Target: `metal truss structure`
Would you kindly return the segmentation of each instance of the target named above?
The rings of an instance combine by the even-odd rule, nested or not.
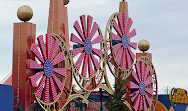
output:
[[[37,37],[38,43],[38,45],[34,43],[32,45],[30,49],[30,51],[34,53],[37,59],[40,63],[31,59],[28,59],[28,68],[32,69],[36,69],[37,73],[36,74],[29,77],[31,82],[32,86],[36,87],[36,89],[34,93],[37,101],[42,108],[46,110],[59,110],[63,108],[63,104],[65,104],[68,99],[70,92],[71,94],[72,84],[72,76],[71,67],[65,67],[68,61],[68,64],[71,64],[70,52],[68,50],[65,45],[65,42],[58,36],[54,34],[46,34],[46,43],[44,42],[43,37],[42,35]],[[37,84],[38,80],[40,82]],[[38,48],[39,49],[41,50],[39,52]]]
[[[133,23],[132,19],[128,17],[128,13],[122,12],[118,12],[111,15],[107,23],[104,37],[99,26],[89,14],[88,16],[82,15],[80,17],[80,22],[76,20],[73,26],[76,32],[77,33],[71,33],[70,37],[70,41],[73,42],[73,49],[69,48],[68,26],[67,15],[63,19],[59,16],[63,13],[67,14],[66,7],[62,6],[53,8],[61,1],[50,1],[54,4],[50,8],[50,13],[53,17],[49,16],[49,23],[48,32],[45,36],[41,35],[37,37],[37,43],[32,43],[30,47],[29,53],[31,53],[35,56],[31,58],[27,58],[27,69],[36,73],[34,73],[28,77],[31,85],[35,90],[32,90],[37,104],[31,104],[28,110],[40,110],[40,109],[51,111],[60,111],[70,109],[66,107],[72,102],[79,98],[82,103],[89,103],[88,99],[91,93],[99,89],[106,91],[109,94],[113,94],[114,90],[110,84],[108,76],[112,74],[114,78],[109,78],[115,80],[120,72],[123,72],[123,79],[127,79],[131,80],[125,86],[129,90],[123,97],[131,96],[130,100],[124,100],[125,105],[131,110],[137,111],[140,110],[146,111],[155,109],[156,102],[158,94],[157,93],[157,81],[155,69],[150,59],[144,56],[140,57],[136,60],[136,57],[131,48],[137,50],[137,43],[131,42],[131,40],[136,34],[135,29],[131,30],[131,27]],[[124,9],[126,5],[120,5],[120,9]],[[110,71],[107,71],[107,65]],[[65,12],[61,11],[62,8]],[[125,2],[120,3],[124,4]]]
[[[107,53],[108,53],[106,59],[107,57],[107,61],[110,71],[116,78],[119,71],[120,70],[122,70],[124,75],[124,79],[128,77],[130,75],[133,65],[135,58],[135,54],[132,52],[131,47],[135,49],[137,48],[137,43],[130,42],[130,39],[136,35],[136,32],[134,28],[131,32],[130,29],[131,27],[133,22],[132,22],[131,18],[129,18],[127,14],[118,12],[113,14],[112,14],[107,23],[105,32],[105,36],[106,48],[109,49]]]
[[[78,34],[80,38],[79,38],[74,34],[72,32],[71,37],[71,41],[78,44],[73,45],[72,55],[73,61],[72,67],[74,68],[74,72],[73,72],[75,79],[77,83],[83,90],[90,91],[94,90],[98,87],[102,80],[104,76],[104,73],[106,73],[106,66],[105,61],[103,56],[105,56],[104,50],[104,46],[102,33],[97,23],[95,22],[92,24],[93,17],[92,17],[88,15],[86,19],[85,15],[80,16],[80,17],[82,29],[81,28],[77,20],[76,22],[75,20],[74,27]]]
[[[138,58],[135,64],[136,73],[134,70],[133,70],[131,74],[132,78],[133,78],[131,82],[130,80],[128,84],[128,88],[129,88],[131,93],[130,96],[132,97],[131,100],[132,104],[132,108],[137,111],[137,110],[141,111],[140,110],[146,111],[150,110],[154,110],[155,108],[156,103],[158,95],[157,86],[157,80],[155,71],[154,67],[152,63],[148,58],[143,56],[143,57]]]

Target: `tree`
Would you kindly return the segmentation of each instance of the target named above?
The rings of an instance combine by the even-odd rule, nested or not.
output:
[[[124,99],[123,101],[122,96],[127,92],[127,88],[123,89],[123,85],[124,87],[128,82],[128,80],[122,80],[122,73],[120,70],[118,76],[116,79],[116,81],[114,87],[115,90],[113,94],[111,94],[113,95],[109,94],[111,101],[107,107],[109,111],[129,111],[128,107],[124,104]]]

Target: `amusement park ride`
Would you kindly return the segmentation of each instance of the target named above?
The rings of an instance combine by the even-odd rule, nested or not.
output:
[[[74,99],[79,98],[81,102],[87,104],[90,102],[88,98],[92,92],[96,91],[97,88],[105,91],[109,94],[113,94],[114,90],[110,84],[108,79],[108,75],[112,74],[115,80],[120,71],[123,73],[122,79],[126,79],[130,80],[125,87],[128,88],[128,92],[123,96],[132,97],[124,102],[130,110],[138,111],[142,110],[144,111],[155,110],[155,107],[157,99],[157,80],[155,70],[152,61],[151,53],[145,53],[149,48],[149,43],[145,40],[140,41],[138,45],[139,48],[143,53],[134,54],[132,49],[137,49],[137,43],[131,42],[131,38],[136,37],[136,30],[131,28],[133,22],[128,13],[128,3],[124,1],[120,2],[119,11],[111,15],[107,23],[104,38],[100,28],[93,17],[89,15],[80,15],[80,21],[75,21],[74,26],[75,32],[70,34],[70,41],[74,43],[72,51],[70,50],[69,39],[68,18],[67,7],[65,7],[69,2],[69,0],[50,0],[49,17],[48,22],[47,35],[40,35],[36,37],[36,24],[26,22],[31,19],[33,14],[31,8],[27,6],[23,6],[18,9],[18,16],[20,20],[25,21],[21,23],[14,23],[13,52],[12,83],[14,87],[14,96],[19,97],[23,104],[23,110],[27,110],[30,105],[35,103],[37,106],[32,110],[37,110],[37,108],[50,111],[65,110],[65,107],[70,104]],[[108,67],[111,71],[106,71]],[[74,84],[72,80],[76,81]]]

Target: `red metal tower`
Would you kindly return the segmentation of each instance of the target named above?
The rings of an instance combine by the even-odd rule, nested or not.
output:
[[[34,72],[28,69],[27,70],[26,63],[27,59],[34,59],[34,55],[29,51],[29,49],[31,46],[31,44],[35,42],[36,26],[36,25],[31,23],[25,22],[21,23],[14,23],[14,27],[13,42],[13,54],[12,73],[12,84],[14,87],[14,96],[16,96],[20,98],[23,103],[23,107],[25,111],[32,102],[33,104],[34,97],[32,93],[33,93],[33,89],[29,83],[29,81],[28,77],[34,74]]]

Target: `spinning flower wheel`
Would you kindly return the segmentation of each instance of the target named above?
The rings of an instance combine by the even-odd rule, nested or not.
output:
[[[107,62],[110,69],[110,70],[115,77],[117,77],[118,72],[116,72],[120,69],[124,71],[124,76],[125,78],[129,76],[132,70],[132,68],[135,58],[135,56],[131,49],[131,48],[136,49],[137,47],[137,43],[134,43],[129,40],[136,35],[136,32],[134,28],[132,31],[130,29],[132,25],[133,21],[132,22],[131,18],[128,18],[128,15],[123,13],[114,13],[110,18],[108,22],[106,27],[105,36],[106,46],[108,46],[110,50],[108,52],[108,62]]]
[[[38,44],[33,43],[30,49],[30,51],[34,53],[36,57],[39,62],[36,61],[31,59],[28,59],[28,68],[31,69],[36,69],[37,73],[36,74],[29,77],[29,78],[31,82],[32,86],[36,87],[34,94],[40,106],[45,110],[58,110],[63,108],[65,103],[68,98],[71,91],[72,81],[72,77],[71,72],[67,69],[70,67],[64,67],[67,65],[64,63],[72,64],[68,62],[70,61],[70,60],[69,56],[70,57],[69,53],[66,48],[62,39],[59,37],[55,35],[51,34],[46,34],[46,43],[44,42],[43,37],[42,35],[38,37],[37,36]],[[40,49],[40,53],[39,51],[38,49]]]
[[[136,111],[140,111],[140,110],[144,111],[153,110],[156,103],[157,97],[157,80],[154,68],[152,64],[149,60],[149,59],[145,57],[142,57],[138,59],[135,65],[136,69],[136,72],[133,70],[131,74],[131,75],[133,79],[132,81],[129,81],[128,86],[130,89],[132,93],[132,94],[129,95],[132,96],[131,101],[133,103],[132,108]]]
[[[81,30],[81,28],[78,21],[75,21],[74,26],[74,27],[78,34],[80,38],[79,38],[74,34],[72,32],[70,41],[74,42],[73,48],[72,52],[73,60],[74,64],[72,64],[74,68],[74,69],[73,73],[76,81],[81,88],[85,90],[92,90],[96,89],[101,82],[102,79],[104,75],[105,69],[105,64],[103,58],[103,50],[104,48],[102,34],[97,23],[95,21],[92,25],[92,22],[93,18],[92,17],[88,15],[86,20],[85,15],[80,16],[80,17],[82,28]]]

